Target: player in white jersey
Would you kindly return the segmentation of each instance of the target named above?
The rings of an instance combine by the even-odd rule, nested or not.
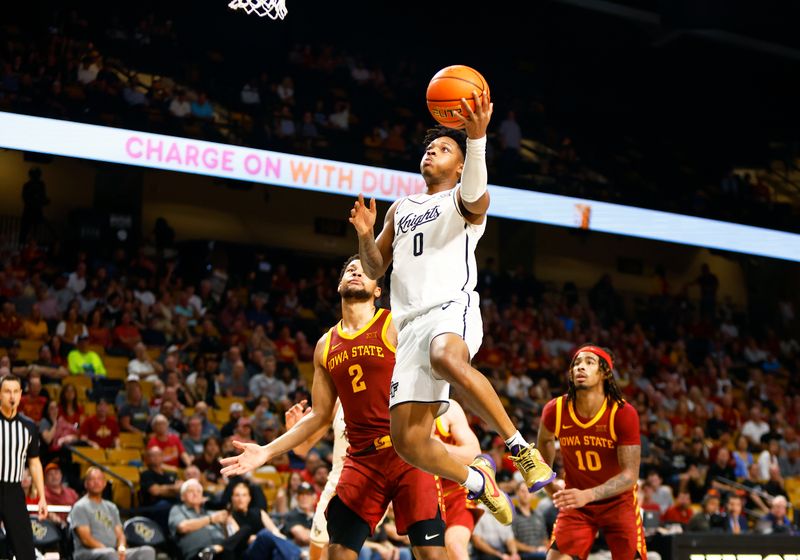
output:
[[[332,467],[329,473],[327,481],[316,507],[312,523],[309,552],[309,560],[326,560],[329,541],[325,512],[329,503],[335,492],[343,466],[349,444],[346,437],[346,428],[343,409],[337,398],[335,405],[334,419],[331,426],[333,430],[334,440],[332,455]],[[303,400],[290,408],[285,414],[287,431],[303,417],[311,412],[311,408],[305,408],[307,401]],[[329,428],[325,427],[299,446],[294,449],[296,454],[303,456],[327,433]]]
[[[452,456],[440,441],[432,438],[434,419],[448,409],[449,383],[458,386],[471,407],[504,438],[523,477],[534,491],[551,482],[555,475],[536,449],[525,441],[509,417],[488,379],[469,364],[478,349],[483,335],[476,286],[477,274],[474,250],[484,231],[489,202],[485,157],[486,133],[493,109],[487,96],[474,93],[475,111],[462,100],[463,131],[441,127],[429,131],[420,167],[428,192],[399,199],[387,211],[382,232],[374,238],[377,209],[373,199],[368,207],[360,195],[349,217],[358,234],[361,265],[369,278],[380,278],[393,260],[391,307],[399,335],[394,373],[390,392],[391,438],[397,453],[409,464],[464,485],[473,499],[478,497],[501,523],[510,524],[514,512],[508,497],[497,489],[493,463],[481,455],[468,467]]]

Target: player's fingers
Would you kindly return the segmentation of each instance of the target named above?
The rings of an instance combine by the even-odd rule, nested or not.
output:
[[[463,109],[462,114],[466,113],[468,118],[471,118],[475,116],[475,113],[471,106],[467,102],[466,98],[461,98],[460,103],[461,101],[462,109]],[[472,93],[475,94],[475,92]]]
[[[370,205],[369,209],[371,213],[376,213],[377,211],[376,200],[374,197],[370,199]]]

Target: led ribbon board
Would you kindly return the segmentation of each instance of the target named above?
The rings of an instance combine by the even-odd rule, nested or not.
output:
[[[425,186],[420,174],[198,140],[0,112],[0,147],[151,168],[213,176],[354,197],[359,194],[387,201],[424,191]],[[800,235],[768,229],[627,206],[491,185],[489,189],[492,197],[489,215],[504,218],[710,248],[800,262]]]

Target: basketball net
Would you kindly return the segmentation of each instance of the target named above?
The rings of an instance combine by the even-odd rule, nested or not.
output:
[[[260,17],[269,16],[272,20],[280,19],[284,19],[288,12],[286,5],[286,0],[232,0],[228,5],[230,9],[237,10],[242,9],[248,14],[254,13]]]

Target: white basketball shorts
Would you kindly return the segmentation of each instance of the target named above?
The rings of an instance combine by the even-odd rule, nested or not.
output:
[[[403,402],[442,403],[437,415],[443,414],[449,405],[449,383],[435,375],[430,364],[430,345],[434,338],[441,334],[450,333],[458,335],[466,342],[471,359],[477,352],[482,342],[483,326],[477,297],[472,297],[472,305],[467,306],[458,302],[452,302],[438,306],[406,322],[399,331],[396,358],[390,392],[390,408]]]

